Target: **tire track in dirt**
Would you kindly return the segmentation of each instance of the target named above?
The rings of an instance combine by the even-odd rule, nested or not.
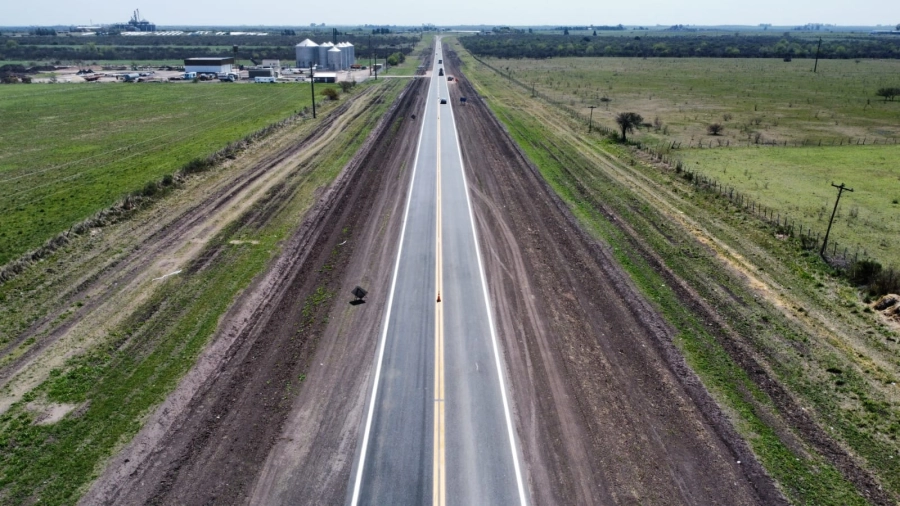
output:
[[[451,54],[452,74],[461,78],[450,92],[456,105],[459,95],[468,96],[468,105],[456,107],[465,163],[469,172],[494,307],[512,381],[520,432],[535,502],[546,504],[632,503],[677,504],[782,504],[786,502],[672,344],[672,331],[639,294],[605,248],[589,237],[485,106],[458,68],[458,60]]]

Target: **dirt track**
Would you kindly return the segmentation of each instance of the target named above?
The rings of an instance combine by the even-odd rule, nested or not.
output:
[[[450,74],[462,77],[450,90],[454,105],[465,95],[469,104],[455,108],[464,159],[469,176],[493,302],[505,350],[534,501],[543,504],[779,504],[785,501],[670,342],[673,333],[643,299],[605,249],[581,231],[570,213],[507,136],[498,134],[502,129],[461,73],[455,57],[446,62]]]

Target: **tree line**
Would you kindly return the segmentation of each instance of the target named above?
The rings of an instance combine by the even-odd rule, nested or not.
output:
[[[722,35],[718,36],[686,35],[675,37],[641,35],[628,38],[620,35],[601,36],[572,36],[553,34],[510,33],[502,35],[479,35],[459,38],[465,48],[476,55],[503,58],[532,58],[612,56],[619,57],[743,57],[812,58],[816,56],[818,39],[792,37],[789,33],[782,36],[758,35]],[[821,45],[820,58],[900,58],[900,37],[861,36],[850,38],[824,40]]]
[[[0,36],[0,60],[38,61],[159,60],[179,60],[190,57],[232,56],[232,45],[238,45],[238,59],[276,59],[291,61],[296,57],[294,46],[307,37],[320,44],[331,40],[331,32],[293,32],[297,35],[273,34],[266,36],[217,36],[213,35],[189,36],[118,36],[58,37],[49,38],[38,36],[14,37]],[[370,56],[373,48],[377,49],[379,58],[399,52],[405,56],[410,54],[419,39],[419,35],[399,34],[371,36],[366,33],[345,33],[340,36],[340,41],[348,41],[354,45],[357,58],[363,60]]]

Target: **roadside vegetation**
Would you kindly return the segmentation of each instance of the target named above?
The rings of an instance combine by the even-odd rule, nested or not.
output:
[[[129,193],[139,192],[149,183],[171,174],[192,160],[201,159],[267,125],[304,111],[310,104],[309,88],[305,86],[152,85],[136,86],[123,84],[95,85],[74,84],[46,86],[0,86],[0,113],[6,126],[0,134],[0,266],[38,247],[51,238],[117,202]]]
[[[234,300],[274,259],[319,196],[361,146],[378,121],[407,83],[389,80],[364,98],[368,101],[332,141],[320,144],[317,151],[241,216],[235,217],[179,275],[155,281],[155,289],[105,338],[74,355],[0,415],[0,494],[7,503],[73,504],[103,468],[107,458],[133,437],[153,410],[178,383],[181,377],[191,368]],[[0,289],[0,301],[10,301],[24,291],[49,299],[53,296],[37,289],[43,285],[46,270],[43,266],[31,269]],[[92,248],[84,239],[49,257],[44,265],[56,265],[75,252]],[[300,121],[283,133],[293,139],[308,134],[314,123]],[[165,206],[168,199],[191,199],[179,188],[153,205]],[[56,408],[65,409],[66,415],[60,421],[46,419],[46,414]],[[202,193],[202,186],[193,185],[193,191]],[[128,228],[126,222],[115,226]],[[373,85],[362,86],[371,91]]]
[[[777,228],[750,215],[717,194],[699,189],[675,170],[664,169],[633,148],[598,132],[588,135],[586,118],[577,107],[532,94],[526,75],[540,75],[546,65],[563,65],[552,74],[553,81],[589,83],[565,70],[571,61],[492,60],[493,68],[485,67],[453,41],[449,42],[463,60],[463,72],[551,186],[590,232],[607,245],[635,284],[676,330],[676,345],[791,502],[798,504],[840,505],[896,502],[900,494],[900,396],[896,385],[900,372],[900,329],[861,300],[862,294],[797,240],[783,237]],[[646,97],[651,87],[654,101],[670,101],[662,83],[679,79],[671,67],[663,67],[655,74],[647,67],[627,90]],[[692,109],[717,108],[729,101],[720,93],[708,93],[708,104],[696,96]],[[623,106],[613,99],[610,112],[633,111],[648,116],[642,109]],[[776,87],[788,96],[796,91],[790,79]],[[580,59],[588,66],[601,67],[610,60]],[[505,66],[516,67],[520,83],[509,77]],[[618,61],[620,67],[649,63]],[[669,84],[674,94],[689,91]],[[774,89],[766,92],[772,100],[779,100]],[[743,177],[743,168],[727,170]],[[694,293],[703,303],[689,303]],[[614,131],[612,118],[604,123]],[[717,86],[708,74],[709,86]]]

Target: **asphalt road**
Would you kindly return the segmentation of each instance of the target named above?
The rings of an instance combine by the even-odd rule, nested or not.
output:
[[[376,356],[376,365],[348,495],[349,504],[523,504],[527,502],[516,439],[507,402],[506,383],[493,326],[451,104],[440,104],[440,98],[450,98],[446,76],[438,76],[443,57],[438,43],[421,133],[386,317]]]

